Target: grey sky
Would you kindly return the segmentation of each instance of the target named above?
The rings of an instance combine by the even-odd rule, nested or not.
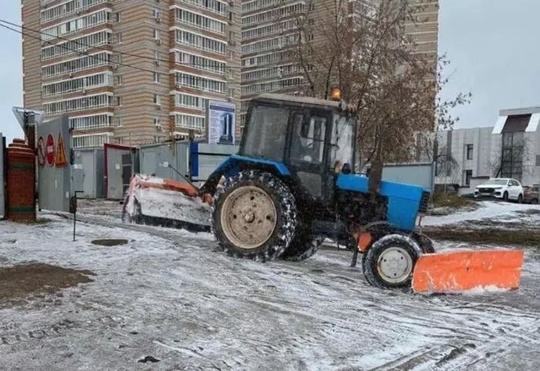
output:
[[[441,0],[439,46],[440,53],[447,53],[452,63],[444,73],[451,75],[451,80],[444,90],[443,96],[450,98],[461,92],[473,91],[474,96],[471,104],[457,109],[452,113],[460,117],[459,127],[490,126],[494,125],[499,109],[536,105],[540,105],[540,70],[537,66],[540,59],[540,43],[535,40],[538,33],[537,19],[540,12],[540,0]],[[11,111],[13,105],[22,105],[22,96],[21,35],[0,27],[0,132],[7,136],[9,141],[22,135],[22,131]],[[0,0],[0,18],[20,25],[20,0]]]

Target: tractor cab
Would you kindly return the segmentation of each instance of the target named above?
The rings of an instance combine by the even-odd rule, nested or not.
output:
[[[343,108],[344,104],[338,101],[326,100],[277,94],[263,94],[253,100],[247,113],[246,123],[238,155],[242,156],[275,162],[284,165],[299,184],[300,192],[317,202],[328,202],[333,199],[336,176],[340,173],[352,173],[355,165],[356,118],[351,112]]]

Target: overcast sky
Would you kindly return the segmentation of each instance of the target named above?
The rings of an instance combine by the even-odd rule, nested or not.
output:
[[[540,105],[540,43],[537,38],[538,32],[538,14],[540,14],[540,0],[441,0],[440,17],[439,52],[447,54],[451,62],[444,74],[451,75],[451,80],[444,90],[444,97],[452,98],[459,92],[473,92],[472,104],[457,109],[452,113],[460,117],[459,127],[491,126],[495,124],[499,109],[527,106]],[[22,106],[22,96],[21,35],[0,27],[0,130],[9,139],[22,136],[22,131],[11,110],[12,106]],[[0,18],[20,25],[20,0],[0,0]]]

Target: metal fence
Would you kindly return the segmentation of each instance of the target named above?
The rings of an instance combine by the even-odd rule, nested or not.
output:
[[[140,151],[140,172],[144,174],[153,174],[158,177],[180,180],[191,173],[194,184],[199,184],[205,181],[212,172],[228,157],[237,152],[240,146],[199,143],[193,143],[190,150],[188,142],[177,142],[174,149],[170,144],[156,144],[141,146]],[[417,163],[391,164],[384,165],[382,180],[418,185],[431,192],[434,188],[434,163],[428,162],[419,162]],[[163,163],[167,163],[173,168],[163,167]],[[189,156],[191,156],[191,169],[189,162]],[[177,170],[182,176],[178,175]]]
[[[237,153],[240,146],[199,143],[195,143],[192,147],[191,152],[193,168],[192,170],[194,179],[194,181],[201,183],[207,180],[207,179],[216,168],[231,155]]]
[[[228,145],[210,144],[197,142],[193,143],[190,149],[189,142],[177,142],[172,148],[170,144],[154,144],[141,146],[140,151],[140,172],[144,174],[152,174],[158,177],[180,180],[184,177],[191,175],[195,184],[199,184],[205,181],[210,174],[228,157],[238,151],[239,146]],[[163,167],[164,163],[168,163],[169,167]],[[190,164],[190,155],[191,157],[191,167]]]
[[[435,164],[431,162],[419,162],[417,163],[389,164],[384,165],[382,177],[384,181],[389,181],[410,184],[421,186],[427,191],[433,192],[435,180]]]

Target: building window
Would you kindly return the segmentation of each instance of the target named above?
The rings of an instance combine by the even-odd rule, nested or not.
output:
[[[154,94],[154,102],[156,105],[160,105],[161,104],[160,101],[160,96],[158,94]]]
[[[467,144],[466,147],[466,159],[468,160],[472,160],[473,158],[473,144]]]
[[[154,29],[153,32],[153,37],[155,40],[159,40],[160,38],[160,34],[159,30]]]
[[[156,72],[153,72],[153,80],[155,83],[159,83],[160,81],[160,74]]]
[[[470,186],[470,182],[472,177],[473,171],[471,170],[465,170],[464,173],[464,177],[463,184],[466,186]]]
[[[540,155],[536,155],[535,167],[536,166],[540,166]]]
[[[121,17],[119,12],[116,12],[114,16],[115,16],[115,22],[119,22],[121,21]]]
[[[519,180],[521,180],[523,171],[523,159],[525,151],[525,138],[523,132],[505,132],[502,137],[502,145],[498,162],[498,169],[496,176],[512,178]]]
[[[157,131],[161,132],[163,128],[159,117],[154,117],[153,122],[153,124],[156,130]]]
[[[122,43],[122,33],[120,32],[118,32],[113,34],[113,39],[115,43]]]

